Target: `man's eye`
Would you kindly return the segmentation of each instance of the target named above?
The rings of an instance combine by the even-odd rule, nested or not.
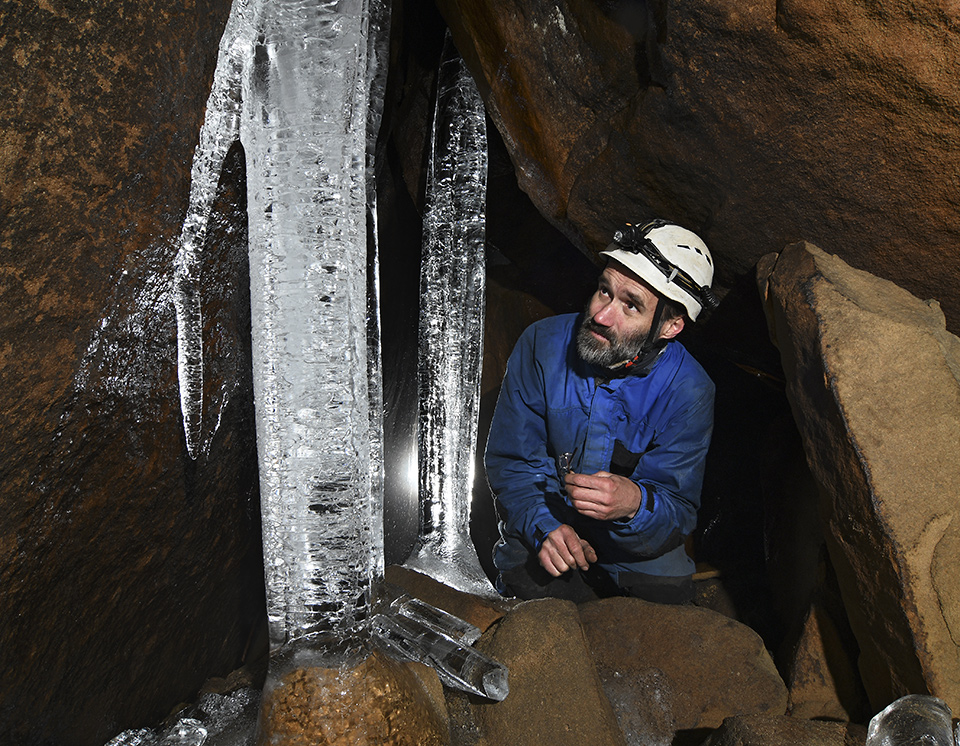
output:
[[[606,288],[602,287],[598,288],[598,293],[603,296],[608,297],[610,296],[609,290]]]

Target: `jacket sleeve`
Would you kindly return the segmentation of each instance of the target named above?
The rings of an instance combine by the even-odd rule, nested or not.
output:
[[[627,521],[611,521],[611,539],[619,549],[639,557],[657,557],[679,546],[696,525],[696,515],[699,508],[705,463],[713,429],[714,385],[707,380],[696,386],[676,386],[656,427],[655,446],[641,457],[632,477],[643,493],[641,504],[635,516]]]
[[[487,441],[485,460],[487,479],[496,497],[506,532],[521,536],[533,550],[538,551],[546,535],[560,526],[561,522],[551,513],[547,500],[561,501],[555,460],[547,453],[546,406],[543,369],[534,356],[535,329],[528,328],[521,337],[509,358]]]

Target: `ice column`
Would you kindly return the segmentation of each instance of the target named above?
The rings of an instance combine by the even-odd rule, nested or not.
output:
[[[427,177],[421,279],[418,440],[420,521],[419,543],[407,565],[455,588],[490,598],[497,595],[482,569],[468,532],[477,436],[485,293],[484,259],[487,152],[484,106],[476,86],[452,44],[448,34],[438,74],[433,133]]]
[[[328,631],[345,638],[357,633],[369,609],[371,588],[383,571],[381,498],[372,487],[370,393],[377,376],[368,376],[366,208],[367,3],[362,0],[271,0],[263,2],[250,74],[244,76],[241,136],[247,155],[253,363],[268,613],[271,641],[276,646],[314,632]]]
[[[376,325],[372,326],[373,355],[368,354],[367,204],[368,98],[371,90],[382,96],[382,73],[368,70],[368,2],[364,0],[235,0],[224,34],[199,145],[194,158],[190,204],[181,237],[174,278],[178,326],[178,367],[187,447],[193,459],[204,452],[213,433],[202,432],[202,324],[198,274],[201,249],[224,157],[239,135],[247,158],[253,360],[270,633],[274,646],[320,629],[349,634],[366,614],[372,581],[383,574],[378,407],[368,401],[380,402]],[[386,29],[386,6],[379,0],[369,0],[376,8],[376,29]],[[369,136],[375,138],[379,108]]]

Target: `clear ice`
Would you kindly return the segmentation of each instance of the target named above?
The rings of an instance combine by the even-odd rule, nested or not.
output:
[[[498,700],[507,695],[506,669],[470,647],[480,630],[419,600],[395,595],[372,612],[383,578],[382,477],[382,394],[380,381],[375,189],[372,176],[386,73],[389,8],[383,0],[235,0],[225,32],[194,166],[191,199],[175,266],[174,286],[178,321],[178,365],[185,432],[191,458],[204,453],[213,434],[203,432],[202,316],[199,289],[200,253],[224,157],[238,136],[246,154],[248,205],[253,363],[268,618],[272,650],[307,655],[314,666],[327,643],[333,665],[344,642],[376,638],[397,656],[432,663],[446,682]],[[434,143],[422,282],[429,311],[421,328],[421,386],[434,393],[420,405],[428,445],[421,453],[427,495],[435,496],[423,520],[421,556],[430,574],[461,589],[496,596],[480,567],[468,531],[483,332],[483,260],[486,144],[482,101],[458,57],[448,54],[442,71],[436,128],[446,133]],[[466,371],[451,380],[442,373],[452,364]],[[449,303],[463,310],[451,315]]]
[[[241,138],[247,153],[253,365],[269,628],[274,647],[319,630],[354,635],[367,614],[372,585],[383,573],[381,496],[373,493],[372,474],[370,390],[377,382],[368,375],[366,177],[367,127],[367,13],[364,1],[272,0],[261,8],[250,74],[244,77]]]
[[[401,659],[421,662],[434,668],[445,685],[482,696],[497,701],[502,701],[509,693],[507,669],[497,661],[445,633],[442,629],[426,623],[420,615],[386,614],[375,614],[372,619],[371,625],[379,643],[389,654]]]
[[[459,590],[490,598],[498,595],[483,571],[469,533],[470,508],[475,467],[485,305],[485,222],[487,147],[484,105],[474,81],[454,48],[448,32],[438,74],[432,140],[427,174],[421,270],[418,444],[420,523],[418,543],[406,565]]]
[[[188,453],[194,459],[206,452],[214,433],[202,433],[203,398],[202,319],[200,289],[201,253],[224,160],[231,145],[238,139],[242,106],[240,97],[243,76],[252,45],[255,22],[251,16],[255,9],[247,0],[237,0],[233,6],[221,40],[213,84],[192,165],[190,199],[179,242],[179,249],[175,260],[173,286],[177,324],[178,370],[181,406]]]
[[[205,122],[194,161],[190,203],[175,268],[181,398],[188,448],[193,458],[204,451],[202,343],[198,272],[200,252],[224,156],[238,135],[246,153],[254,384],[269,626],[273,646],[318,631],[354,632],[368,612],[372,583],[383,574],[379,428],[379,373],[376,360],[375,299],[368,304],[368,154],[380,108],[368,132],[368,99],[372,90],[382,96],[383,73],[367,66],[370,24],[383,39],[387,7],[379,0],[235,0],[223,37]]]
[[[896,700],[874,716],[869,723],[866,746],[954,746],[954,740],[951,709],[942,699],[928,695],[907,695]]]

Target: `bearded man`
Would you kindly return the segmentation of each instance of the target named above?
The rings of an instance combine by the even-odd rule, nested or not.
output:
[[[527,599],[552,596],[579,602],[608,595],[628,595],[664,603],[685,603],[693,598],[692,563],[684,543],[694,528],[713,423],[714,386],[706,372],[674,338],[705,309],[717,305],[712,291],[713,261],[705,244],[695,233],[659,219],[638,228],[629,224],[602,254],[608,260],[584,313],[555,316],[537,322],[524,331],[509,360],[486,445],[485,468],[500,516],[500,539],[493,551],[500,593]]]

